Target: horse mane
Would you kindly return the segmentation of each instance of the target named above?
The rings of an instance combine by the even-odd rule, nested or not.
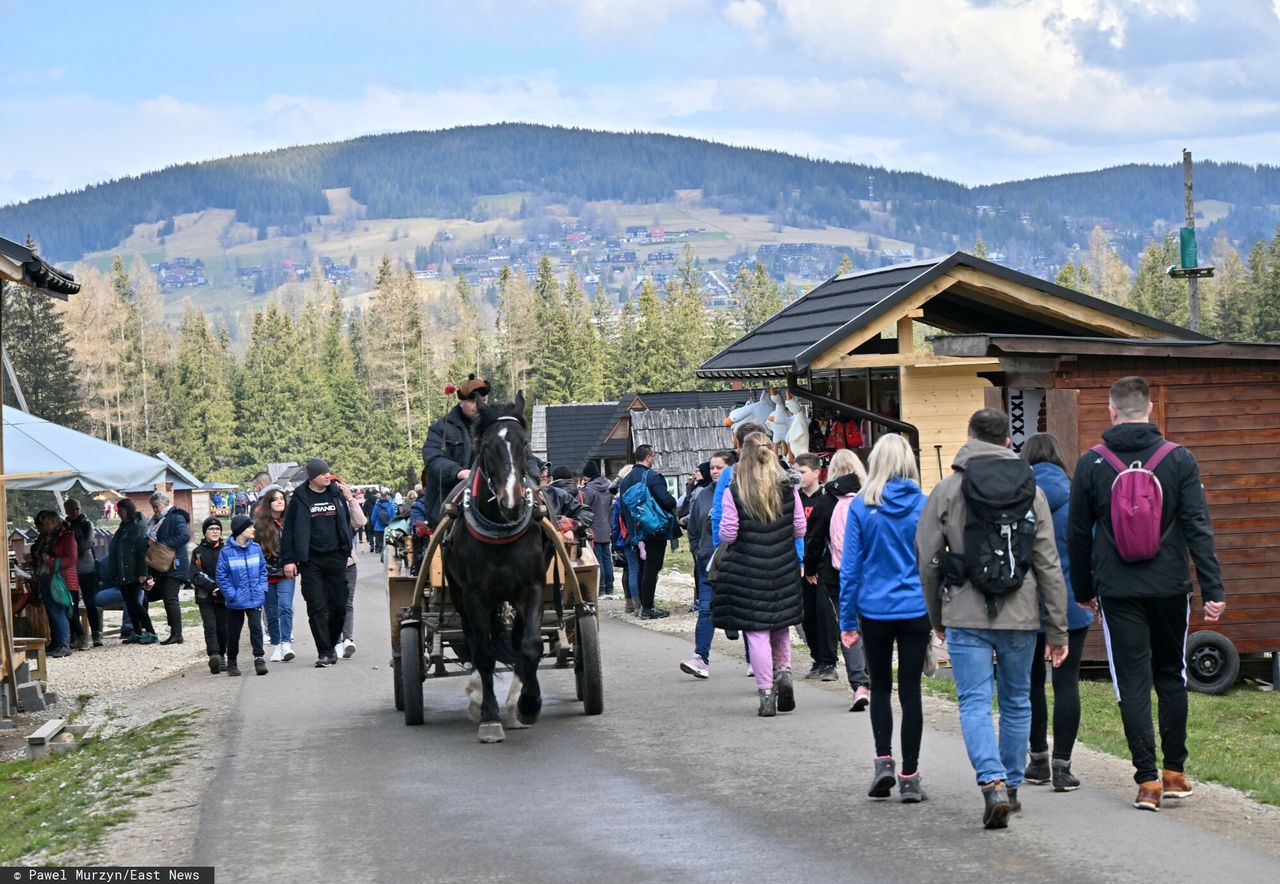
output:
[[[474,435],[478,442],[490,428],[502,418],[514,418],[527,434],[528,428],[523,413],[523,402],[504,403],[486,404],[480,406],[477,420],[474,426]]]

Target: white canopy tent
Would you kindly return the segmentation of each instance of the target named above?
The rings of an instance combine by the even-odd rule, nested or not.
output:
[[[64,492],[78,482],[89,492],[111,491],[152,486],[164,480],[167,465],[161,460],[59,425],[6,405],[3,409],[3,459],[6,487],[11,490],[43,490]]]

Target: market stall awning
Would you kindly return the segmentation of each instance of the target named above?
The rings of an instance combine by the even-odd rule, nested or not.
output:
[[[89,492],[151,486],[165,478],[166,466],[161,460],[59,425],[6,405],[3,409],[3,460],[6,487],[10,490],[33,490],[66,491],[78,481]]]

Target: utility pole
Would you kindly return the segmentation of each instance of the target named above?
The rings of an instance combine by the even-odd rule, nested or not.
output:
[[[1190,149],[1183,149],[1183,169],[1186,223],[1186,227],[1191,233],[1192,244],[1194,249],[1194,233],[1195,223],[1194,200],[1192,169],[1192,157]],[[1189,326],[1192,331],[1200,332],[1200,305],[1198,291],[1198,277],[1192,276],[1188,278],[1189,320]]]
[[[1180,264],[1170,266],[1166,273],[1172,278],[1184,278],[1188,280],[1189,324],[1190,330],[1198,333],[1200,329],[1200,304],[1198,290],[1198,278],[1203,277],[1213,277],[1214,268],[1210,266],[1200,266],[1198,262],[1197,247],[1195,235],[1195,218],[1192,167],[1192,155],[1190,149],[1183,149],[1183,177],[1185,204],[1185,226],[1180,229]]]

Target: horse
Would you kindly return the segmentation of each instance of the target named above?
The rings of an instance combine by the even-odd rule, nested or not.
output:
[[[493,686],[494,666],[499,659],[513,659],[519,692],[510,726],[527,727],[537,722],[542,704],[537,672],[542,649],[543,591],[551,552],[539,523],[533,483],[527,482],[528,438],[523,414],[525,405],[522,391],[511,404],[481,405],[473,428],[475,459],[462,502],[461,513],[442,552],[443,567],[455,610],[461,611],[464,636],[483,693],[479,706],[479,741],[486,743],[500,742],[506,738]],[[506,647],[501,622],[504,602],[514,611],[510,648]]]

